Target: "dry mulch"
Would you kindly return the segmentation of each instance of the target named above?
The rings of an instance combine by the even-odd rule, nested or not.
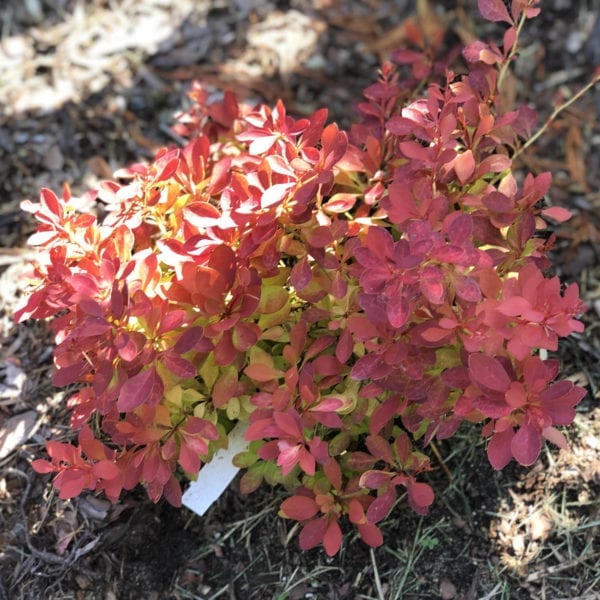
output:
[[[408,19],[446,30],[449,42],[493,35],[498,29],[477,19],[473,1],[344,0],[88,0],[5,0],[0,10],[0,460],[0,599],[255,598],[543,598],[600,599],[600,500],[600,257],[600,89],[596,89],[560,115],[521,161],[530,171],[552,170],[555,179],[550,201],[573,210],[574,218],[556,230],[555,270],[568,281],[578,281],[588,308],[585,334],[567,339],[560,352],[566,374],[589,388],[570,433],[571,452],[549,450],[530,471],[512,467],[497,475],[486,462],[481,442],[468,431],[440,449],[453,478],[449,483],[441,467],[431,475],[439,500],[425,520],[399,510],[385,523],[386,546],[374,552],[352,540],[334,560],[317,551],[300,553],[289,524],[277,518],[278,491],[265,489],[246,499],[232,486],[202,520],[186,511],[148,504],[142,491],[127,495],[115,506],[88,493],[70,503],[57,499],[47,480],[34,474],[29,465],[48,438],[71,439],[64,392],[51,388],[52,340],[42,323],[13,324],[11,316],[22,290],[21,278],[29,251],[24,243],[33,226],[17,207],[21,199],[36,196],[41,185],[58,190],[67,181],[77,195],[129,162],[149,159],[158,147],[179,141],[169,130],[175,112],[186,106],[186,89],[194,78],[232,89],[245,99],[284,100],[291,113],[308,114],[320,106],[329,106],[331,118],[348,127],[352,106],[389,52],[404,43]],[[514,96],[537,107],[542,123],[560,98],[569,98],[600,64],[600,5],[599,1],[545,0],[543,14],[525,29],[523,47],[512,83]]]

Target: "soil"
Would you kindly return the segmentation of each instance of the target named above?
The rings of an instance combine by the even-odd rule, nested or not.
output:
[[[20,278],[29,252],[25,241],[35,226],[18,206],[23,197],[35,198],[43,185],[58,191],[65,182],[79,195],[126,164],[151,158],[158,147],[178,142],[169,129],[176,112],[185,108],[190,81],[199,78],[218,89],[229,88],[248,101],[283,99],[290,112],[301,116],[326,105],[331,118],[347,128],[362,89],[374,80],[379,63],[405,41],[407,20],[420,14],[421,24],[445,28],[447,44],[499,35],[499,28],[478,18],[475,0],[411,1],[403,0],[139,0],[5,0],[0,9],[0,248],[0,437],[20,427],[27,432],[0,459],[0,599],[259,599],[431,598],[458,599],[600,599],[600,493],[600,126],[600,85],[560,115],[521,161],[524,170],[554,172],[551,202],[574,211],[574,219],[556,229],[555,270],[566,281],[577,281],[589,309],[584,318],[586,333],[566,339],[559,353],[565,374],[589,389],[569,434],[570,452],[549,449],[530,470],[511,466],[499,474],[490,468],[478,433],[463,428],[452,441],[438,444],[443,461],[430,475],[437,501],[426,519],[415,516],[401,503],[384,525],[385,546],[373,551],[352,537],[333,560],[319,550],[300,553],[292,525],[276,516],[282,493],[268,487],[244,498],[234,483],[204,517],[147,500],[142,490],[127,494],[115,506],[88,493],[69,503],[56,498],[48,479],[32,473],[30,459],[41,455],[45,439],[71,439],[65,400],[69,393],[51,387],[52,340],[43,323],[14,324],[11,315],[21,293]],[[542,124],[556,106],[586,84],[600,64],[600,1],[544,0],[542,15],[526,26],[512,84],[516,98],[537,108]]]

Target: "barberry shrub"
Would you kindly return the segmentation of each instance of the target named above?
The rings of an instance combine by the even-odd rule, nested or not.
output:
[[[214,103],[199,83],[190,92],[195,105],[180,117],[174,131],[188,140],[184,147],[161,149],[151,164],[134,164],[80,199],[43,189],[39,202],[22,204],[40,223],[29,243],[40,250],[33,267],[35,284],[15,318],[49,319],[56,337],[54,385],[78,387],[68,401],[72,427],[79,430],[78,445],[47,441],[48,460],[35,460],[32,467],[40,473],[55,472],[54,485],[65,500],[87,490],[102,491],[112,500],[142,482],[151,500],[181,505],[180,475],[193,478],[215,450],[227,445],[227,434],[238,420],[247,422],[248,449],[234,459],[244,469],[241,491],[252,492],[264,481],[283,484],[289,492],[279,514],[301,522],[300,545],[305,550],[321,544],[330,556],[342,546],[341,521],[350,521],[370,547],[383,544],[379,525],[402,492],[414,511],[425,515],[435,496],[422,475],[431,468],[428,452],[434,439],[449,439],[464,421],[481,426],[491,466],[499,470],[512,460],[530,466],[538,457],[544,438],[563,448],[567,442],[556,426],[571,424],[584,390],[568,381],[557,381],[558,362],[545,359],[545,350],[557,351],[558,339],[583,329],[576,317],[583,309],[575,283],[562,290],[559,278],[545,276],[552,239],[537,235],[546,228],[545,216],[560,222],[570,216],[564,208],[539,206],[551,183],[550,173],[529,174],[519,184],[511,160],[531,134],[536,117],[529,107],[507,108],[501,89],[524,22],[538,13],[534,0],[513,0],[509,11],[501,0],[479,0],[483,17],[507,24],[502,46],[475,41],[464,48],[461,74],[435,58],[436,46],[396,52],[358,106],[360,121],[347,132],[328,121],[325,108],[296,121],[279,101],[273,108],[240,104],[230,92]]]

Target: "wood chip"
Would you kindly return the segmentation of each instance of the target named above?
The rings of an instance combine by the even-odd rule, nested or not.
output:
[[[35,432],[38,426],[38,416],[35,411],[31,410],[12,417],[8,419],[0,429],[0,460],[7,456],[20,445],[28,440]]]

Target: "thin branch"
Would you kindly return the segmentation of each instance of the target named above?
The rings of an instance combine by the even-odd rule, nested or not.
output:
[[[512,157],[513,161],[528,148],[536,142],[545,132],[553,122],[562,112],[568,108],[589,91],[593,87],[600,82],[600,73],[598,73],[581,89],[569,99],[555,109],[545,122],[515,153]]]

